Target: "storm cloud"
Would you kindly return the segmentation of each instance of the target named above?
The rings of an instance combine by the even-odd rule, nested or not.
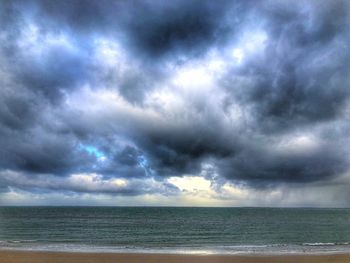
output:
[[[306,189],[320,183],[325,186],[349,175],[349,103],[350,99],[349,76],[350,5],[347,1],[234,1],[44,1],[4,1],[0,3],[0,190],[4,193],[19,190],[31,193],[66,192],[128,196],[155,194],[166,196],[181,196],[182,188],[170,182],[174,178],[201,177],[211,182],[211,188],[219,195],[227,185],[250,189],[254,193],[276,189]],[[341,204],[348,200],[348,194],[343,194]]]

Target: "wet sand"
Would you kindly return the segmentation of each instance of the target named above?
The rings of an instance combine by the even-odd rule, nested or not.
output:
[[[279,262],[288,263],[324,263],[328,262],[343,263],[350,263],[350,254],[314,255],[291,255],[265,256],[251,255],[247,256],[235,255],[189,255],[167,254],[135,254],[113,253],[80,253],[58,252],[38,252],[16,251],[0,251],[0,263],[94,263],[92,262],[101,263],[157,263],[226,263],[230,262],[235,263],[275,263]]]

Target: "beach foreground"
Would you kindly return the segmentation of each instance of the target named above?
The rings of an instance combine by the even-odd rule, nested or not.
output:
[[[0,251],[0,263],[75,263],[91,263],[95,262],[102,263],[113,263],[117,262],[136,263],[140,262],[147,263],[161,262],[166,263],[224,263],[228,262],[239,263],[275,263],[279,262],[288,263],[321,263],[325,262],[346,263],[350,262],[350,254],[314,255],[295,255],[261,256],[253,255],[249,256],[233,255],[188,255],[166,254],[134,254],[112,253],[79,253],[57,252],[38,252],[16,251]]]

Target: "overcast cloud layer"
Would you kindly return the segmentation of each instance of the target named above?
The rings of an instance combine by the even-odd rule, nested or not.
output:
[[[350,39],[350,5],[348,1],[178,1],[0,1],[0,204],[94,204],[261,205],[307,205],[346,206],[350,200],[348,189],[350,185],[350,125],[349,121]]]

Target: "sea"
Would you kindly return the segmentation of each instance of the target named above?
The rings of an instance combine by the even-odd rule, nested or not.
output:
[[[350,209],[286,208],[221,208],[177,207],[0,207],[0,249],[42,251],[98,252],[149,253],[213,254],[314,254],[350,252]]]

